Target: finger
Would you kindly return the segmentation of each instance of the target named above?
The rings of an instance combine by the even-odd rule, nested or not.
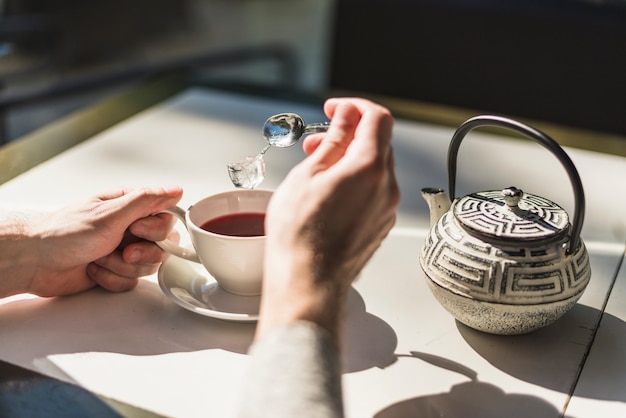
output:
[[[395,171],[395,157],[392,149],[391,148],[387,158],[388,187],[387,187],[390,205],[395,213],[400,204],[401,198],[401,194]]]
[[[108,205],[108,209],[112,215],[116,217],[117,222],[126,225],[125,229],[132,223],[138,219],[143,218],[173,206],[179,201],[182,196],[182,189],[178,187],[166,188],[150,188],[146,187],[128,191],[123,191],[123,194],[109,200],[104,200]],[[116,195],[113,193],[107,195],[103,195],[105,198]]]
[[[324,111],[331,120],[335,117],[335,113],[337,108],[340,104],[350,102],[357,105],[356,107],[362,111],[374,107],[378,108],[382,107],[367,100],[358,98],[329,98],[324,105]],[[304,138],[303,143],[303,148],[306,154],[310,155],[314,152],[324,139],[325,134],[313,134]]]
[[[144,241],[142,238],[136,236],[128,231],[126,231],[120,243],[117,247],[116,250],[122,250],[132,243]]]
[[[161,254],[155,254],[151,246],[156,244],[148,244],[147,241],[145,246],[137,247],[140,243],[131,244],[135,249],[139,248],[137,255],[138,262],[126,262],[124,256],[129,258],[135,255],[132,246],[126,256],[123,255],[124,251],[115,251],[106,256],[96,260],[93,263],[109,271],[115,275],[122,277],[131,278],[146,276],[154,273],[166,255],[163,251]],[[142,262],[145,258],[146,262]]]
[[[382,106],[368,100],[360,98],[331,98],[326,101],[324,107],[325,112],[331,120],[335,117],[335,114],[339,106],[348,102],[352,104],[359,112],[363,114],[374,111],[383,113],[391,116],[388,110]],[[311,155],[323,141],[324,134],[314,134],[306,137],[303,141],[303,148],[307,155]],[[374,130],[378,131],[378,126],[374,126]],[[366,128],[371,130],[371,127]]]
[[[131,192],[133,190],[129,188],[119,188],[115,189],[101,192],[97,195],[97,198],[103,201],[111,200],[119,198]]]
[[[165,252],[154,243],[146,241],[141,241],[129,245],[122,250],[121,256],[124,263],[129,264],[156,264],[160,263],[166,259],[168,254]]]
[[[342,102],[333,109],[330,126],[324,138],[317,146],[314,153],[311,154],[311,163],[316,164],[320,164],[324,168],[334,164],[344,155],[347,148],[354,136],[355,130],[360,118],[360,114],[354,105],[350,102]]]
[[[323,140],[325,134],[311,134],[313,135],[306,136],[303,141],[303,150],[307,155],[311,155],[317,148]]]
[[[160,241],[166,238],[172,229],[177,219],[173,215],[165,213],[160,213],[155,215],[149,216],[139,219],[131,224],[129,228],[130,232],[135,236],[150,241]]]
[[[324,109],[329,118],[333,118],[335,113],[339,110],[343,103],[347,101],[354,107],[361,116],[361,121],[360,121],[355,134],[359,136],[373,133],[375,138],[386,139],[386,141],[381,142],[382,149],[386,148],[390,143],[393,125],[393,118],[390,111],[385,107],[366,99],[360,98],[332,98],[325,101]]]
[[[131,278],[118,275],[104,267],[98,265],[94,263],[90,263],[87,267],[87,271],[89,278],[102,287],[110,291],[117,292],[121,292],[130,290],[136,287],[138,283],[138,276],[132,277]]]
[[[351,146],[346,159],[345,164],[355,164],[358,166],[360,161],[364,165],[372,163],[382,166],[386,166],[391,149],[391,142],[393,134],[393,119],[389,111],[376,109],[364,112],[354,135],[359,139],[352,142]]]
[[[329,118],[332,119],[337,108],[344,103],[348,102],[355,106],[362,114],[369,110],[382,111],[388,111],[385,107],[370,100],[364,98],[354,97],[336,97],[327,99],[324,104],[324,111]]]

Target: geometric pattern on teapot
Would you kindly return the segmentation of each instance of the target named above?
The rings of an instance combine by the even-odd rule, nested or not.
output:
[[[568,227],[569,219],[567,212],[553,202],[540,196],[525,194],[516,207],[511,208],[505,203],[501,190],[472,193],[455,202],[453,211],[455,215],[464,226],[484,234],[506,238],[529,239],[538,239],[558,235]]]
[[[455,293],[474,299],[497,303],[525,305],[552,302],[566,299],[584,291],[590,279],[591,271],[588,254],[581,239],[578,249],[568,256],[560,243],[539,247],[515,247],[486,243],[468,234],[462,233],[452,213],[446,212],[428,234],[420,255],[420,263],[427,277],[437,284]]]

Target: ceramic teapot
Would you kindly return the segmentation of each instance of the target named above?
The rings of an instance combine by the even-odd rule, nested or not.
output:
[[[469,119],[456,130],[449,145],[448,155],[449,197],[442,189],[426,188],[421,191],[430,208],[431,229],[425,240],[420,256],[420,262],[430,289],[440,303],[459,321],[475,329],[494,334],[520,334],[527,333],[554,322],[571,308],[581,296],[590,279],[591,273],[588,253],[580,237],[584,216],[585,201],[583,187],[576,168],[567,154],[555,141],[540,131],[514,120],[497,116],[482,115]],[[508,187],[502,190],[477,192],[455,199],[455,186],[457,155],[462,140],[471,130],[483,126],[500,127],[520,133],[537,141],[555,155],[566,171],[572,186],[575,201],[572,224],[566,211],[549,199],[523,192],[515,187]]]

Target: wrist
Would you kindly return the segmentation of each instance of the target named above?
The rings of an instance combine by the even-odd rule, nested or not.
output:
[[[37,266],[35,240],[30,232],[28,222],[21,220],[14,220],[0,224],[0,272],[0,297],[4,297],[28,292],[29,286]]]
[[[260,319],[257,329],[257,339],[261,337],[274,328],[302,321],[310,322],[328,331],[339,347],[340,344],[341,325],[343,320],[345,302],[349,288],[344,285],[343,281],[317,277],[317,273],[310,263],[311,257],[303,256],[298,263],[298,257],[293,257],[290,263],[285,260],[274,260],[274,264],[267,260],[265,271]]]

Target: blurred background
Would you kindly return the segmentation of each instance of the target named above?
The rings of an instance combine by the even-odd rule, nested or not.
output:
[[[272,85],[292,89],[318,90],[324,83],[331,0],[306,0],[297,2],[277,0],[31,0],[0,0],[0,116],[2,120],[2,138],[9,141],[89,104],[114,95],[147,78],[178,71],[186,71],[212,78],[242,83]]]
[[[0,0],[0,144],[7,143],[88,105],[106,99],[148,79],[174,73],[187,75],[194,83],[273,92],[294,92],[321,98],[337,94],[357,94],[377,99],[429,105],[446,110],[462,109],[503,114],[626,137],[626,0],[115,0]],[[413,107],[407,107],[401,115],[410,117]]]

